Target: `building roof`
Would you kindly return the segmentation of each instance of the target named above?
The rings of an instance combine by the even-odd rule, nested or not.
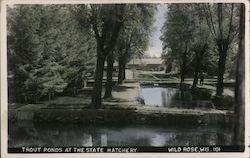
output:
[[[160,58],[140,58],[142,59],[137,58],[135,60],[134,58],[134,62],[132,58],[127,65],[134,65],[132,64],[139,65],[149,65],[147,64],[159,65],[163,64],[163,60]],[[114,66],[118,66],[118,62],[116,60],[114,63]],[[105,67],[107,66],[107,62],[105,62]]]
[[[128,65],[133,65],[134,62],[134,64],[143,65],[153,64],[157,64],[161,65],[163,62],[164,61],[160,58],[144,58],[140,59],[135,59],[133,63],[133,59],[129,61],[131,62],[128,63]]]

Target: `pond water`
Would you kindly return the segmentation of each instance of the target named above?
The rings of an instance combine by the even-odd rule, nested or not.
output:
[[[9,147],[36,146],[48,146],[52,147],[61,146],[131,146],[154,146],[152,147],[169,146],[202,145],[231,145],[232,134],[231,130],[226,128],[210,127],[206,126],[196,127],[163,127],[143,125],[135,125],[117,126],[113,125],[105,126],[95,126],[87,125],[89,126],[77,125],[67,125],[61,126],[55,125],[47,126],[32,126],[30,122],[25,124],[19,124],[9,128],[9,135],[8,139]]]
[[[193,108],[198,107],[207,107],[211,108],[212,107],[212,103],[208,96],[202,96],[204,92],[198,92],[194,93],[191,89],[181,90],[179,88],[167,87],[140,87],[139,94],[140,102],[146,105],[156,106],[169,107]]]

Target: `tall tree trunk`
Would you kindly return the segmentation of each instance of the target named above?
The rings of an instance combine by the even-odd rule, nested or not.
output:
[[[172,68],[172,63],[168,63],[166,66],[165,71],[165,73],[167,73],[171,72]]]
[[[181,70],[181,79],[180,83],[181,85],[184,81],[185,77],[185,68],[183,63]]]
[[[100,11],[105,10],[107,11],[107,14],[105,14],[105,16],[101,17],[102,27],[101,32],[98,28],[98,26],[96,20],[99,15],[97,10],[91,5],[90,6],[92,9],[92,15],[89,19],[93,29],[97,43],[97,60],[95,74],[95,82],[93,87],[92,98],[92,107],[97,108],[101,107],[102,97],[102,84],[104,65],[106,57],[112,52],[116,44],[116,42],[123,24],[123,22],[125,6],[124,4],[119,4],[121,5],[116,5],[110,6],[106,5],[105,7],[115,7],[110,10],[103,7],[98,9],[100,9]],[[108,18],[104,17],[107,15],[113,15],[111,14],[115,14],[114,18],[108,16]],[[116,19],[117,17],[117,20],[113,20]]]
[[[105,59],[106,57],[99,55],[97,58],[97,60],[95,74],[94,80],[95,80],[92,93],[92,104],[93,108],[99,108],[101,107],[102,97],[102,83],[104,67]]]
[[[188,47],[187,49],[188,45],[186,41],[185,46],[185,50],[182,56],[182,60],[181,73],[181,79],[180,83],[181,85],[184,81],[185,77],[186,65],[187,59],[187,55],[188,49],[187,51]]]
[[[200,55],[199,57],[198,53],[196,53],[196,59],[195,70],[193,79],[193,83],[192,88],[198,87],[197,86],[198,81],[199,77],[199,74],[201,62],[200,59],[201,61]]]
[[[123,82],[126,78],[126,63],[124,61],[123,66]]]
[[[48,99],[50,102],[51,98],[51,91],[49,91],[48,94]]]
[[[221,96],[223,93],[224,84],[223,86],[224,81],[224,77],[225,67],[226,62],[227,50],[221,50],[220,48],[219,53],[219,62],[218,66],[217,79],[217,83],[216,94],[217,96]]]
[[[107,79],[105,87],[105,93],[104,98],[108,98],[112,96],[112,91],[113,81],[112,76],[113,78],[113,67],[114,61],[113,56],[113,52],[111,53],[107,56]]]
[[[122,84],[124,79],[124,75],[123,77],[124,73],[124,69],[123,71],[124,67],[124,63],[123,58],[119,58],[119,62],[118,60],[119,64],[118,62],[119,67],[118,76],[118,84]]]
[[[245,41],[244,37],[245,31],[245,11],[244,4],[241,4],[240,13],[240,22],[239,41],[239,49],[237,57],[236,77],[235,92],[235,114],[234,133],[234,144],[237,145],[244,145],[244,140],[245,122],[244,117],[245,119],[245,101],[244,103],[245,96],[244,92],[245,82],[245,67],[244,69],[245,63],[245,48],[244,50],[245,45]]]
[[[218,29],[219,33],[217,39],[217,43],[219,55],[219,59],[217,77],[217,81],[216,94],[217,96],[221,96],[223,94],[224,82],[224,75],[226,63],[227,54],[230,43],[230,38],[232,27],[233,11],[234,5],[232,4],[231,12],[230,15],[231,19],[229,23],[228,34],[226,38],[224,34],[223,36],[223,26],[224,28],[223,21],[223,14],[222,3],[218,3],[218,12],[217,10],[218,16]]]
[[[203,58],[204,53],[207,51],[208,47],[207,43],[206,45],[205,43],[202,47],[202,49],[198,48],[195,52],[196,57],[194,58],[196,58],[196,62],[194,76],[192,88],[198,87],[197,86],[197,85],[199,78],[199,73],[201,69],[201,63],[203,62],[201,62]]]

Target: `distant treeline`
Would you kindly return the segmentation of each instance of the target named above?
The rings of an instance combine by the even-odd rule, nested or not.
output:
[[[162,29],[162,34],[161,39],[163,43],[163,52],[162,56],[165,61],[166,67],[167,65],[166,72],[171,71],[171,67],[178,67],[182,84],[186,76],[193,76],[193,87],[196,87],[198,82],[199,74],[203,73],[210,76],[217,76],[217,95],[222,95],[223,91],[223,82],[224,78],[235,79],[237,60],[237,55],[239,51],[238,47],[239,43],[239,33],[240,21],[239,22],[240,15],[240,4],[224,3],[219,3],[215,4],[169,4],[166,16],[166,20]]]

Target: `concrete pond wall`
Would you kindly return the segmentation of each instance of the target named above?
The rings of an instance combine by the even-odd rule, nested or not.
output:
[[[32,121],[35,123],[70,123],[93,124],[106,124],[110,123],[121,124],[141,124],[164,125],[179,125],[183,126],[194,125],[199,125],[203,124],[208,125],[231,125],[232,123],[233,114],[229,112],[212,112],[208,113],[198,112],[163,112],[149,111],[143,112],[139,110],[113,109],[59,109],[52,109],[42,108],[38,110],[28,111],[21,111],[23,110],[14,111],[12,110],[9,114],[9,121],[13,122],[24,121]]]

